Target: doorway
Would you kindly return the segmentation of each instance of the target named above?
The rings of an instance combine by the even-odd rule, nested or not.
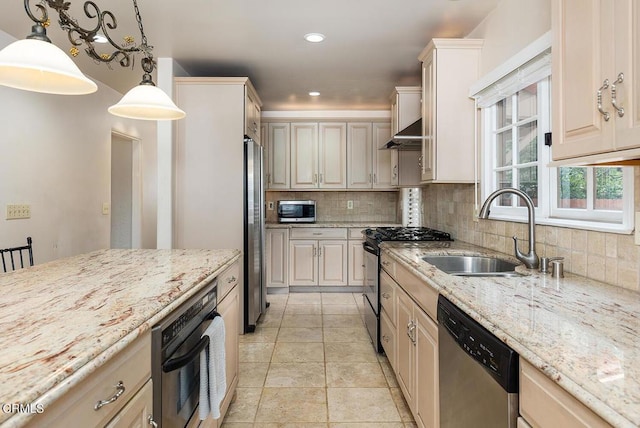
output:
[[[111,220],[110,247],[123,249],[141,248],[142,183],[141,178],[141,141],[127,135],[112,131],[111,138]]]

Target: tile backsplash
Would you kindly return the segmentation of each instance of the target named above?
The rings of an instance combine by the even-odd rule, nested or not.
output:
[[[306,191],[288,191],[284,192],[274,191],[268,191],[265,198],[267,203],[273,202],[274,210],[266,210],[266,222],[277,222],[277,200],[315,200],[317,204],[316,218],[318,222],[398,222],[398,191],[377,192],[373,191],[360,192],[354,191]],[[353,209],[347,209],[347,201],[353,201]]]
[[[564,270],[572,273],[633,290],[640,290],[640,246],[634,245],[634,235],[599,232],[552,226],[536,225],[536,251],[538,255],[547,257],[560,256],[564,257]],[[424,225],[449,232],[456,239],[509,254],[514,253],[512,236],[518,236],[521,250],[526,251],[528,244],[528,231],[526,223],[521,223],[492,220],[474,220],[474,184],[432,184],[423,188],[423,198],[425,210]],[[640,211],[640,168],[635,169],[635,211]]]

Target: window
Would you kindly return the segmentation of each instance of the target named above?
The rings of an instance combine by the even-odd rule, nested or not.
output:
[[[482,164],[482,174],[479,178],[482,186],[482,200],[495,190],[507,187],[518,188],[530,196],[536,208],[536,223],[605,231],[630,232],[633,228],[633,169],[629,167],[549,167],[552,149],[544,144],[545,134],[551,132],[551,60],[550,56],[551,36],[547,34],[536,41],[473,86],[471,92],[482,115],[482,133],[479,145]],[[527,214],[524,201],[507,193],[496,199],[491,209],[491,218],[522,221],[526,220]]]

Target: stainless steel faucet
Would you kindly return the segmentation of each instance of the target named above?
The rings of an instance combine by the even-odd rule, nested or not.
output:
[[[523,254],[518,247],[518,237],[513,237],[514,243],[515,255],[517,259],[523,262],[528,269],[537,269],[539,265],[539,259],[535,251],[535,215],[533,202],[527,194],[518,189],[512,188],[504,188],[495,191],[489,195],[483,204],[479,213],[479,218],[488,219],[490,211],[490,205],[495,198],[503,194],[508,193],[520,196],[525,202],[527,206],[528,212],[529,242],[529,254]]]

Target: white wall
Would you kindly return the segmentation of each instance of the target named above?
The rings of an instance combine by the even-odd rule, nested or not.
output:
[[[21,245],[29,235],[33,238],[35,264],[110,246],[110,217],[102,214],[102,203],[110,201],[111,130],[115,130],[141,140],[143,145],[143,196],[143,247],[155,247],[156,122],[135,121],[114,117],[107,112],[107,107],[117,102],[122,95],[98,81],[98,92],[82,96],[63,96],[33,93],[0,86],[0,247]],[[5,210],[8,203],[22,203],[31,205],[31,219],[5,220]],[[16,39],[0,30],[0,49]],[[132,72],[124,69],[113,69],[114,74]]]
[[[551,0],[502,0],[498,5],[473,31],[468,34],[466,38],[478,38],[485,39],[481,57],[481,75],[488,73],[535,40],[551,29]]]

